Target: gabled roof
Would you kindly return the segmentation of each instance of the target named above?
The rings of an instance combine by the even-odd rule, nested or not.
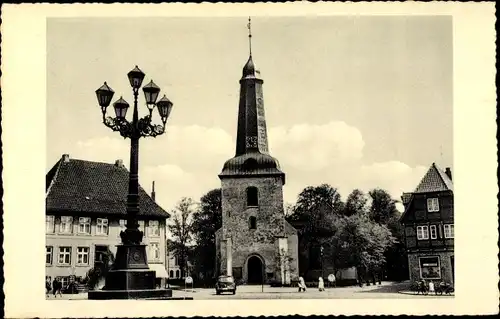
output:
[[[126,201],[128,189],[129,172],[121,163],[111,164],[74,159],[69,159],[69,155],[64,155],[46,175],[46,212],[110,215],[121,215],[126,216]],[[163,209],[139,186],[139,216],[167,218],[171,216]]]
[[[423,193],[443,191],[453,191],[453,184],[451,180],[444,171],[437,167],[435,163],[433,163],[429,169],[422,179],[417,187],[413,193]]]
[[[453,192],[453,183],[450,177],[433,162],[429,169],[420,182],[416,188],[413,193],[403,193],[401,197],[403,203],[405,207],[405,209],[399,220],[403,221],[407,213],[411,203],[413,199],[413,194],[422,193],[429,193],[434,192],[449,191]]]

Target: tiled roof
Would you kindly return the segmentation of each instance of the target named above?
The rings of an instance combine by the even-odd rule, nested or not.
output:
[[[66,212],[114,215],[126,215],[126,199],[128,191],[128,182],[129,174],[127,169],[121,165],[110,164],[73,159],[64,160],[64,155],[46,175],[46,212]],[[163,209],[139,186],[139,216],[168,218],[170,215]]]
[[[414,193],[422,193],[442,191],[446,191],[448,190],[453,191],[453,184],[450,178],[446,174],[446,173],[439,168],[433,163],[427,172],[424,176],[415,190]]]

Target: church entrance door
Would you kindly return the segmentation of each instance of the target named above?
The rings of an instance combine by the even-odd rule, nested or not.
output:
[[[261,284],[263,279],[263,264],[260,258],[256,256],[253,256],[248,259],[247,268],[248,266],[248,280],[248,284]]]

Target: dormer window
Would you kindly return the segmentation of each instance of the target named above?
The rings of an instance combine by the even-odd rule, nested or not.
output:
[[[249,228],[252,229],[256,229],[256,217],[253,216],[249,218]]]
[[[252,207],[257,207],[258,205],[258,191],[256,187],[248,187],[247,190],[247,206]]]
[[[438,198],[428,198],[427,201],[427,211],[430,212],[439,212],[439,202]]]

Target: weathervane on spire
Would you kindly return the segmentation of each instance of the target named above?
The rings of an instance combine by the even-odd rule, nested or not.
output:
[[[252,51],[251,40],[252,36],[251,31],[251,17],[249,17],[247,27],[249,31],[249,36],[248,34],[249,40],[249,48],[250,56],[252,55]]]

